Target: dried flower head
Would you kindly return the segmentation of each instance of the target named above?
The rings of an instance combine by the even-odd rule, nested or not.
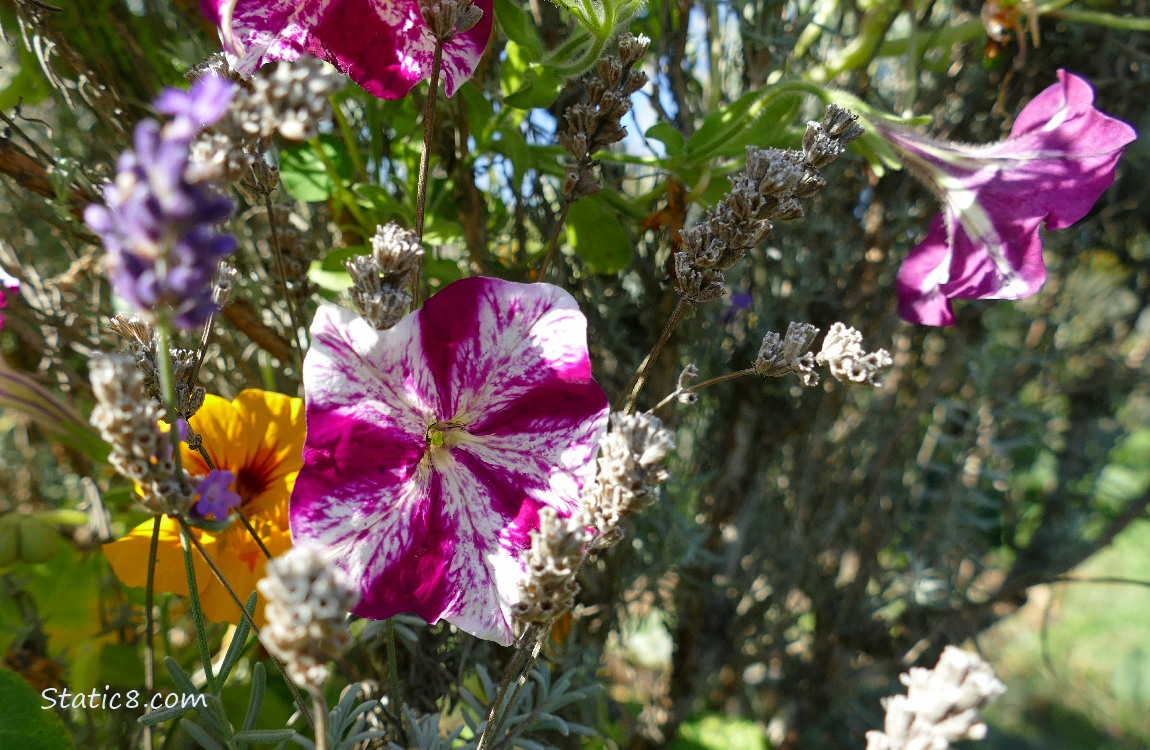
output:
[[[656,499],[658,486],[665,482],[669,475],[662,462],[674,447],[673,436],[653,414],[629,414],[617,412],[610,415],[610,430],[601,440],[596,481],[582,499],[581,522],[595,530],[596,536],[590,542],[591,549],[604,549],[617,543],[624,537],[622,525],[627,517],[651,505]]]
[[[795,220],[803,215],[802,199],[814,195],[825,183],[817,170],[830,163],[842,153],[847,143],[863,133],[854,122],[854,115],[834,105],[829,105],[821,122],[808,122],[803,151],[748,148],[745,168],[731,179],[732,188],[725,198],[708,211],[706,220],[681,234],[682,242],[673,262],[676,289],[685,301],[694,304],[719,297],[727,292],[723,273],[769,236],[772,230],[771,220]]]
[[[267,623],[260,636],[265,648],[283,661],[292,680],[305,689],[319,690],[327,680],[328,663],[342,653],[350,638],[346,623],[348,611],[355,605],[358,597],[343,571],[329,565],[319,553],[309,547],[297,547],[267,563],[267,575],[257,583],[258,592],[265,598]]]
[[[595,175],[596,163],[590,155],[620,141],[627,135],[621,121],[631,109],[631,95],[644,86],[648,80],[645,73],[633,70],[633,66],[643,57],[651,41],[645,36],[635,36],[628,33],[619,39],[617,55],[607,57],[599,61],[596,76],[588,76],[584,81],[588,99],[572,106],[565,113],[566,129],[558,135],[558,143],[575,158],[566,165],[563,192],[564,200],[569,202],[598,191],[600,186]]]
[[[96,404],[91,415],[91,422],[100,431],[101,437],[113,447],[108,461],[120,474],[137,483],[142,494],[141,504],[153,514],[182,514],[188,510],[196,493],[191,480],[186,472],[177,468],[171,440],[159,430],[159,423],[162,412],[159,403],[143,394],[144,376],[131,358],[122,356],[97,356],[90,362],[90,377]]]
[[[395,325],[409,310],[412,300],[410,288],[424,252],[421,242],[415,234],[392,223],[378,227],[372,242],[373,253],[369,256],[356,256],[344,262],[353,281],[349,293],[357,312],[377,330],[386,330]]]
[[[882,376],[893,362],[888,350],[882,349],[867,353],[862,347],[862,333],[840,322],[835,322],[828,331],[821,350],[815,359],[820,364],[829,368],[833,376],[842,382],[867,383],[874,386],[880,385]]]
[[[769,332],[765,335],[753,366],[756,374],[766,377],[781,377],[792,372],[799,377],[804,386],[812,386],[818,384],[818,375],[814,372],[815,356],[809,351],[820,330],[811,324],[791,322],[784,337],[775,332]]]
[[[985,737],[987,730],[980,713],[982,708],[1007,689],[995,676],[992,669],[976,654],[947,645],[934,669],[912,668],[899,678],[908,688],[907,695],[898,695],[885,700],[886,715],[884,731],[867,731],[867,750],[946,750],[954,742],[966,739],[979,740]]]
[[[582,560],[583,547],[588,538],[578,514],[562,519],[553,508],[545,507],[539,510],[539,526],[531,534],[531,547],[526,560],[526,571],[520,586],[521,599],[512,607],[512,613],[520,622],[545,624],[551,622],[574,606],[575,597],[580,590],[575,578]]]

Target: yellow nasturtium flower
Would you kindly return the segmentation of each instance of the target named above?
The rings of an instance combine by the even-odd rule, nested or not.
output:
[[[200,410],[188,421],[192,429],[202,437],[202,442],[216,469],[233,472],[235,479],[230,488],[241,498],[240,508],[274,558],[291,548],[287,505],[301,464],[305,432],[303,400],[255,389],[242,391],[232,402],[209,394]],[[266,558],[243,524],[237,520],[220,532],[192,529],[241,601],[245,601],[264,574]],[[118,578],[127,586],[146,586],[148,554],[154,521],[150,518],[120,539],[104,546],[104,552]],[[154,578],[154,590],[188,596],[188,589],[178,522],[168,517],[162,517]],[[197,585],[205,619],[216,622],[238,622],[240,610],[197,552],[193,549]],[[210,470],[200,454],[181,443],[181,464],[194,477],[206,476]],[[256,613],[257,623],[263,624],[262,602]]]

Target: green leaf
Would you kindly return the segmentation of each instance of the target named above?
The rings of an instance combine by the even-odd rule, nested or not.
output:
[[[608,209],[601,200],[593,197],[580,200],[571,205],[567,217],[567,239],[576,254],[587,266],[592,273],[603,274],[613,274],[627,267],[631,260],[632,244],[616,213]]]
[[[509,39],[531,54],[531,59],[537,61],[543,56],[543,46],[536,29],[533,19],[512,0],[495,0],[494,6],[495,14],[501,28]]]
[[[473,81],[470,81],[457,91],[463,99],[469,124],[470,133],[475,139],[480,151],[485,148],[491,136],[491,128],[494,112],[492,105],[483,92]]]
[[[335,193],[339,184],[350,184],[354,178],[354,164],[344,149],[344,143],[334,135],[325,134],[310,142],[288,146],[280,154],[280,177],[286,191],[297,200],[315,202],[327,200]]]
[[[535,65],[530,50],[510,40],[506,46],[506,57],[501,68],[501,87],[506,105],[519,109],[528,109],[547,106],[553,102],[563,85],[565,79],[547,67]]]
[[[768,90],[751,91],[707,116],[697,131],[686,142],[686,155],[693,162],[721,155],[733,155],[751,143],[766,145],[778,137],[781,132],[791,125],[791,111],[798,107],[799,98],[794,94],[775,96]]]
[[[0,669],[0,747],[24,750],[60,750],[74,747],[66,729],[59,717],[45,705],[47,699],[39,694],[18,674],[6,669]]]
[[[682,133],[670,123],[665,121],[657,123],[647,130],[645,134],[647,138],[659,141],[664,144],[667,156],[676,156],[683,153],[685,145],[685,139]]]

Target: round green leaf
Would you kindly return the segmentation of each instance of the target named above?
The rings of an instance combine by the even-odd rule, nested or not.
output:
[[[585,198],[572,204],[567,215],[567,239],[574,251],[593,274],[613,274],[627,267],[631,259],[631,241],[620,222],[617,214],[610,210],[599,200]]]
[[[6,669],[0,669],[0,747],[24,750],[60,750],[74,746],[60,718],[51,710],[46,710],[46,699],[37,693],[19,674]]]

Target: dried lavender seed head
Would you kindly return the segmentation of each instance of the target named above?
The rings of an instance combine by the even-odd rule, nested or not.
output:
[[[547,624],[572,608],[580,587],[575,580],[580,565],[587,536],[579,517],[560,518],[554,509],[545,506],[539,510],[539,526],[531,535],[531,548],[527,556],[525,576],[520,584],[521,600],[511,608],[515,616],[521,622]]]
[[[858,124],[858,116],[851,112],[835,104],[829,104],[826,109],[822,123],[822,127],[830,137],[838,139],[845,145],[858,138],[865,132],[863,127]]]
[[[111,446],[109,462],[120,474],[139,484],[142,494],[141,504],[151,513],[178,515],[188,511],[194,496],[194,489],[186,472],[180,471],[178,476],[171,456],[173,448],[170,439],[159,431],[159,422],[163,412],[158,402],[144,394],[144,376],[130,357],[99,355],[90,361],[90,378],[96,403],[89,420]]]
[[[424,254],[424,249],[416,234],[393,223],[378,227],[371,241],[374,259],[384,274],[391,275],[411,275],[420,263]]]
[[[265,610],[267,624],[260,634],[261,641],[268,650],[283,661],[292,680],[308,690],[319,690],[326,681],[329,662],[342,653],[350,638],[346,623],[347,612],[356,604],[358,597],[344,573],[326,561],[318,552],[306,547],[297,547],[268,563],[265,577],[257,583],[257,589],[267,602]]]
[[[218,269],[217,273],[213,286],[213,303],[217,309],[221,309],[227,305],[234,287],[239,272],[233,267],[225,263],[221,263]]]
[[[831,136],[825,131],[820,123],[813,121],[809,121],[804,135],[803,142],[804,161],[810,167],[818,169],[830,164],[844,152],[846,147],[842,141]]]
[[[842,382],[867,383],[874,386],[881,385],[881,378],[893,363],[891,356],[884,348],[870,353],[864,351],[862,347],[862,333],[837,321],[828,331],[821,350],[816,358],[819,364],[828,367],[835,378]]]
[[[647,507],[655,501],[658,487],[669,477],[663,463],[674,446],[673,437],[658,418],[650,414],[626,414],[617,412],[611,415],[609,432],[601,439],[596,481],[584,497],[579,522],[596,530],[596,535],[589,545],[591,549],[603,549],[617,543],[623,536],[622,524],[627,517]]]
[[[618,44],[618,53],[620,61],[626,66],[632,66],[642,58],[646,53],[650,44],[651,39],[644,35],[636,36],[628,33],[620,37]]]
[[[952,743],[967,739],[980,740],[986,736],[987,728],[981,717],[981,710],[992,700],[1005,691],[1005,687],[995,676],[992,669],[976,654],[947,646],[934,669],[912,668],[899,678],[908,689],[907,694],[895,696],[884,701],[886,712],[884,731],[867,731],[867,750],[946,750]]]
[[[818,384],[818,375],[814,372],[815,358],[809,350],[820,330],[811,324],[790,322],[785,337],[775,332],[769,332],[765,335],[753,367],[757,375],[768,377],[780,377],[793,372],[806,387]]]

